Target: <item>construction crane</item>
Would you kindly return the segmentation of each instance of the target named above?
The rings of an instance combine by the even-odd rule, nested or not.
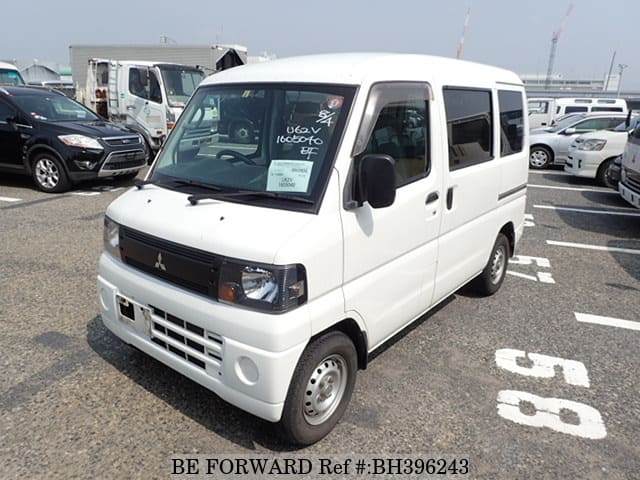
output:
[[[465,18],[463,27],[463,31],[460,39],[457,51],[456,56],[458,59],[462,58],[464,43],[470,15],[470,8],[468,8]]]
[[[570,3],[566,13],[563,18],[558,29],[553,33],[551,43],[551,48],[550,52],[547,72],[545,82],[545,89],[548,90],[551,82],[551,78],[553,71],[553,67],[555,59],[557,46],[559,38],[564,28],[565,23],[571,12],[573,8],[573,3]]]

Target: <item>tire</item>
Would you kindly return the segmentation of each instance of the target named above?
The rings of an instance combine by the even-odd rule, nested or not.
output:
[[[601,185],[607,187],[615,188],[615,186],[609,183],[607,175],[607,171],[614,160],[613,158],[604,161],[599,167],[596,174],[596,181]]]
[[[529,163],[530,167],[536,169],[540,169],[547,168],[552,162],[553,157],[551,151],[547,147],[541,146],[536,146],[532,147],[531,146]]]
[[[287,441],[293,444],[302,446],[311,445],[324,437],[332,430],[344,413],[351,397],[355,384],[357,372],[357,354],[354,344],[344,333],[335,331],[326,334],[308,345],[301,356],[292,378],[283,410],[280,426]]]
[[[472,281],[472,286],[476,293],[484,296],[488,296],[492,295],[498,291],[502,284],[507,270],[508,260],[510,256],[510,251],[508,239],[504,234],[499,233],[492,250],[487,264],[481,274]]]
[[[248,121],[241,120],[233,123],[230,130],[230,137],[232,141],[242,144],[247,144],[251,143],[254,139],[254,130],[252,124]]]
[[[41,190],[48,193],[59,193],[67,191],[71,188],[71,182],[60,160],[52,153],[47,152],[36,155],[32,163],[32,177],[37,187]]]

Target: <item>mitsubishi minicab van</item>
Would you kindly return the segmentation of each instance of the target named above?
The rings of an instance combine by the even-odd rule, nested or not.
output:
[[[357,371],[366,367],[370,352],[470,281],[480,294],[494,294],[504,281],[507,265],[523,230],[529,152],[525,92],[517,75],[505,70],[457,60],[402,54],[340,54],[293,58],[234,68],[211,76],[197,88],[145,179],[107,207],[104,232],[105,251],[100,258],[98,284],[103,323],[118,337],[212,391],[231,404],[279,425],[291,443],[309,445],[327,435],[344,413],[354,388]],[[251,136],[239,138],[219,130],[225,115],[246,116],[252,127]]]

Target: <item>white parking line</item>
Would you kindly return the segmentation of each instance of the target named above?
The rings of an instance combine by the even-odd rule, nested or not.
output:
[[[0,197],[0,201],[9,202],[11,203],[15,202],[19,202],[23,200],[22,199],[10,197]]]
[[[508,270],[507,269],[507,274],[518,277],[522,278],[536,282],[538,281],[537,277],[521,273]]]
[[[556,175],[569,176],[570,174],[566,172],[562,171],[549,170],[545,171],[541,171],[529,170],[529,174],[551,174]]]
[[[631,210],[627,211],[613,210],[597,210],[577,208],[567,207],[559,207],[551,205],[533,205],[534,208],[561,211],[567,211],[581,213],[587,213],[607,215],[629,216],[634,217],[640,217],[640,213],[636,211]]]
[[[613,247],[594,245],[576,243],[547,240],[546,243],[550,245],[568,247],[582,249],[586,249],[602,251],[631,254],[636,255],[640,255],[640,250],[636,249],[632,249]]]
[[[609,194],[619,195],[619,192],[609,189],[582,188],[578,187],[568,187],[552,186],[533,184],[528,184],[527,187],[531,188],[535,188],[550,189],[572,191],[589,192],[593,192]]]
[[[74,192],[70,192],[71,195],[80,196],[95,196],[100,195],[100,192],[96,191],[78,191]]]
[[[633,330],[640,331],[640,322],[625,320],[614,318],[581,313],[574,312],[577,321],[579,322],[588,323],[621,328]]]

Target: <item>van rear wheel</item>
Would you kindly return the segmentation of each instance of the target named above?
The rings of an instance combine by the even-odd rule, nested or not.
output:
[[[472,287],[478,293],[485,296],[491,295],[498,291],[503,282],[507,270],[508,260],[510,256],[510,251],[508,239],[504,234],[499,233],[490,255],[488,262],[481,274],[472,281]]]
[[[301,356],[292,378],[284,407],[280,424],[287,440],[296,445],[310,445],[320,440],[332,430],[344,413],[351,397],[355,384],[357,372],[357,353],[353,343],[344,333],[335,331],[322,336],[308,345]]]

